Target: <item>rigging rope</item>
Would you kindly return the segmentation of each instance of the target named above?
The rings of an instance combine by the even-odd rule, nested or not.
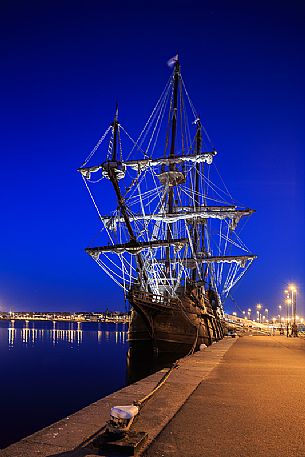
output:
[[[82,165],[80,166],[83,167],[89,162],[89,161],[95,153],[101,144],[104,140],[110,130],[112,128],[111,124],[104,133],[102,137],[99,140],[95,146],[89,154]]]
[[[142,137],[143,135],[151,121],[160,103],[164,96],[164,95],[170,86],[171,81],[171,77],[170,77],[163,91],[154,108],[152,112],[142,130],[138,138],[134,144],[134,146],[131,150],[126,160],[128,160],[136,147],[138,147],[142,145],[144,140],[145,140],[146,134],[143,139]]]
[[[93,196],[87,183],[87,182],[86,178],[82,175],[82,178],[84,182],[89,194],[91,198],[95,208],[98,214],[100,220],[102,220],[102,217],[98,208],[98,206],[97,206]]]

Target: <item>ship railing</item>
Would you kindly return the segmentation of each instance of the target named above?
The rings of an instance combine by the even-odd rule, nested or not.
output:
[[[165,307],[171,307],[178,304],[178,299],[173,297],[168,296],[160,295],[154,293],[143,291],[132,291],[130,294],[130,299],[135,302],[138,303],[142,302],[143,303]]]

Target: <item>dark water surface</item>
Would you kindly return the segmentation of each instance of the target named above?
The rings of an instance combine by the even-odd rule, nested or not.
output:
[[[0,449],[74,412],[104,396],[126,385],[127,381],[126,357],[128,349],[127,338],[127,325],[107,323],[81,323],[37,321],[14,321],[0,321],[0,390],[1,396],[0,407]]]

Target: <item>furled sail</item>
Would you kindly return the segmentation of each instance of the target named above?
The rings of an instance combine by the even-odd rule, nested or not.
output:
[[[114,166],[121,171],[120,179],[126,176],[125,175],[127,167],[139,172],[151,167],[156,167],[160,166],[165,165],[179,164],[187,162],[196,163],[205,163],[212,164],[213,158],[217,153],[216,151],[212,151],[199,154],[190,154],[181,156],[177,156],[173,158],[158,158],[154,159],[150,158],[139,160],[134,160],[130,161],[122,162],[111,163],[110,161],[101,163],[103,164],[87,167],[81,167],[77,170],[87,179],[91,179],[91,174],[102,170],[103,177],[108,177],[108,172],[109,166]]]
[[[126,252],[136,255],[146,249],[155,249],[159,248],[164,247],[174,246],[177,251],[181,249],[188,241],[187,239],[172,239],[168,241],[166,240],[162,240],[156,241],[127,243],[123,244],[119,244],[90,248],[86,248],[86,252],[93,257],[99,256],[100,254],[108,252],[113,252],[119,254]]]
[[[254,211],[249,209],[242,210],[232,209],[225,207],[204,207],[200,209],[194,207],[192,211],[169,213],[165,211],[163,213],[147,214],[134,214],[130,216],[130,221],[144,221],[142,220],[151,221],[162,221],[171,224],[180,220],[193,221],[195,220],[199,222],[209,218],[224,219],[231,219],[231,228],[235,229],[237,224],[242,217],[251,215]],[[118,223],[123,223],[125,219],[120,216],[101,216],[103,223],[106,224],[109,229],[116,230]]]

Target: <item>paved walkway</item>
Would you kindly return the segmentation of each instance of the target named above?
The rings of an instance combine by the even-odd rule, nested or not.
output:
[[[240,337],[234,346],[230,348],[220,363],[206,379],[202,381],[183,406],[144,453],[144,457],[267,457],[305,457],[305,339],[295,339],[284,337],[260,337]]]

